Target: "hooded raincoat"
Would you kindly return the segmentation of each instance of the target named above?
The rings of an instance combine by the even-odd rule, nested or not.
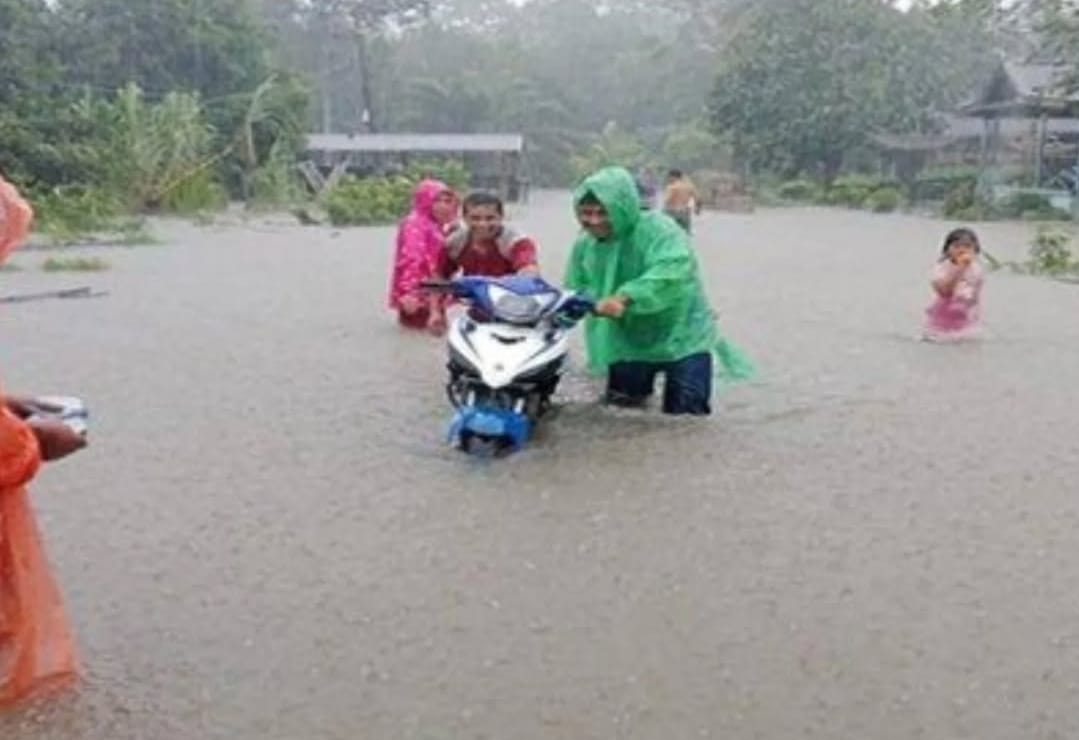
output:
[[[0,709],[66,685],[75,679],[77,670],[74,643],[61,598],[46,557],[25,486],[34,476],[41,462],[39,446],[31,428],[8,409],[0,391]],[[11,185],[0,178],[0,264],[27,235],[33,212]]]
[[[446,184],[436,180],[424,180],[418,184],[414,192],[412,210],[401,222],[397,235],[396,250],[389,297],[389,308],[398,309],[402,298],[419,292],[421,282],[432,278],[437,271],[445,243],[445,228],[435,219],[433,211],[436,200],[444,193],[453,191]]]
[[[585,180],[574,193],[575,206],[590,192],[606,209],[614,235],[602,241],[584,232],[573,247],[565,282],[568,288],[589,294],[598,299],[620,294],[631,299],[625,315],[619,320],[590,318],[585,326],[590,369],[595,373],[605,373],[612,364],[623,362],[668,363],[708,351],[717,357],[717,376],[733,380],[749,378],[754,372],[750,361],[721,336],[700,279],[697,261],[685,232],[669,216],[641,209],[637,186],[631,174],[621,167],[603,168]]]

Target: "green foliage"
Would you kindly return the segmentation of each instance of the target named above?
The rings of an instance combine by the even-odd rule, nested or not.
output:
[[[943,210],[944,216],[952,218],[961,218],[965,214],[973,213],[973,209],[977,208],[976,189],[974,181],[961,180],[955,183],[947,193],[945,198]],[[979,213],[979,219],[984,218],[985,213]]]
[[[257,180],[258,195],[264,202],[278,198],[288,201],[299,188],[295,180],[289,182],[298,132],[292,119],[280,120],[275,111],[276,81],[271,78],[248,97],[244,123],[230,143],[209,124],[207,110],[196,93],[171,93],[154,102],[135,85],[128,85],[111,98],[88,94],[58,111],[65,128],[47,150],[62,165],[62,179],[74,183],[55,188],[37,187],[38,228],[57,244],[100,239],[100,235],[122,234],[124,241],[145,241],[126,215],[147,212],[162,212],[190,216],[221,210],[230,198],[220,176],[226,160],[243,163]],[[261,154],[262,136],[268,137],[269,153]],[[46,181],[50,178],[47,170],[39,170]]]
[[[331,222],[334,226],[360,226],[389,224],[401,218],[409,208],[414,183],[406,177],[358,178],[347,176],[341,180],[327,196],[324,205]]]
[[[147,233],[143,220],[129,215],[123,203],[104,189],[70,186],[39,194],[31,194],[35,215],[35,228],[38,233],[44,235],[54,248],[81,243],[99,243],[104,242],[129,246],[150,243],[154,239]]]
[[[171,93],[158,102],[149,102],[138,87],[129,84],[111,100],[88,96],[72,106],[70,115],[78,135],[64,145],[71,159],[81,162],[80,170],[126,212],[136,212],[174,209],[183,213],[210,207],[223,201],[212,166],[218,158],[213,152],[214,132],[207,122],[198,96],[185,93]]]
[[[958,193],[969,193],[969,201],[957,207],[965,207],[972,203],[978,179],[978,172],[976,168],[966,167],[952,167],[950,168],[934,168],[928,169],[919,174],[914,184],[913,198],[917,201],[941,201],[949,198]]]
[[[201,174],[211,157],[214,132],[206,120],[198,96],[184,93],[170,93],[158,104],[147,103],[141,91],[131,84],[119,94],[113,105],[103,104],[99,109],[107,127],[104,153],[110,158],[105,164],[108,180],[114,190],[125,194],[133,210],[157,209],[166,206],[170,193],[196,174]]]
[[[226,170],[232,191],[240,194],[245,200],[254,201],[263,206],[273,203],[288,203],[295,197],[295,177],[290,178],[288,172],[303,144],[305,116],[308,101],[306,91],[294,76],[275,74],[264,80],[250,93],[230,97],[224,103],[232,110],[228,117],[233,138],[224,153],[228,164]]]
[[[781,200],[806,203],[818,203],[824,201],[824,191],[818,184],[812,181],[803,179],[797,179],[781,183],[776,191]]]
[[[1072,220],[1072,213],[1054,207],[1044,194],[1029,192],[1016,192],[999,202],[988,203],[978,199],[973,185],[969,183],[963,183],[956,187],[949,195],[944,204],[943,215],[949,218],[968,221],[985,220],[1015,220],[1060,222]]]
[[[1025,192],[1020,191],[1013,194],[1000,203],[994,205],[994,215],[1000,218],[1009,219],[1020,219],[1030,221],[1071,221],[1071,214],[1067,211],[1061,210],[1053,206],[1048,197],[1039,193]]]
[[[1021,217],[1023,213],[1051,211],[1052,206],[1048,198],[1041,194],[1028,192],[1016,192],[1005,199],[998,207],[1001,214],[1010,217]]]
[[[112,230],[123,215],[123,203],[104,190],[74,187],[55,190],[32,198],[35,215],[35,227],[46,234],[75,230],[91,233]]]
[[[1041,226],[1032,241],[1027,260],[1021,263],[1011,262],[994,264],[994,270],[1006,267],[1014,272],[1030,275],[1053,277],[1065,277],[1079,275],[1079,260],[1076,259],[1072,250],[1072,235],[1067,231],[1055,227]]]
[[[991,209],[983,203],[972,203],[971,205],[960,208],[951,213],[949,217],[955,220],[971,223],[981,221],[987,221],[992,220],[993,216]]]
[[[606,126],[600,136],[584,151],[570,158],[575,181],[580,181],[595,171],[607,166],[620,165],[635,170],[648,164],[649,156],[646,148],[639,138],[634,134],[624,131],[615,124],[611,123]]]
[[[729,154],[719,138],[712,134],[704,125],[693,123],[676,128],[666,137],[662,149],[662,159],[665,166],[677,168],[687,172],[715,169],[719,165],[729,163]]]
[[[324,206],[331,223],[336,226],[357,226],[380,225],[396,222],[409,211],[415,186],[423,179],[438,179],[462,194],[467,190],[469,182],[468,172],[461,163],[453,160],[418,162],[409,167],[404,174],[392,176],[363,178],[345,176],[325,197]]]
[[[1072,236],[1063,230],[1042,227],[1038,231],[1033,241],[1026,266],[1027,271],[1033,274],[1057,276],[1079,272],[1079,263],[1074,258],[1071,248]]]
[[[282,146],[274,146],[271,151],[267,161],[253,172],[249,180],[250,194],[248,206],[255,209],[270,209],[294,206],[306,200],[307,195],[291,154]]]
[[[433,179],[441,181],[459,193],[463,193],[467,191],[470,185],[470,175],[468,169],[458,160],[428,160],[415,162],[406,169],[404,176],[413,185],[424,179]]]
[[[720,69],[710,103],[714,130],[730,136],[734,149],[754,171],[774,171],[790,176],[807,175],[828,181],[841,172],[850,153],[859,151],[873,131],[914,131],[929,125],[929,110],[947,110],[970,89],[983,65],[984,47],[968,43],[970,33],[962,23],[945,23],[927,17],[920,9],[904,13],[886,3],[857,0],[792,0],[762,4],[720,54]]]
[[[828,189],[825,198],[826,202],[831,205],[838,205],[853,208],[862,208],[873,193],[884,187],[895,187],[892,183],[861,175],[849,175],[836,179]]]
[[[900,206],[902,202],[902,195],[899,189],[895,187],[887,186],[874,191],[865,200],[864,207],[876,213],[888,213],[896,211]]]
[[[215,178],[216,172],[209,168],[204,168],[179,181],[170,189],[166,191],[159,204],[160,210],[168,213],[185,216],[190,216],[223,210],[228,204],[228,194],[224,187]]]
[[[51,257],[42,262],[41,269],[46,272],[96,272],[110,269],[110,264],[104,259],[97,257]]]
[[[255,169],[268,160],[271,148],[281,141],[292,155],[299,149],[307,124],[307,91],[294,74],[272,74],[273,38],[249,0],[163,0],[134,4],[121,0],[66,0],[57,3],[34,0],[0,0],[0,56],[5,62],[4,84],[0,85],[0,165],[19,182],[40,192],[72,185],[89,186],[109,192],[131,210],[207,209],[223,201],[219,180],[243,193],[235,171]]]
[[[1022,212],[1019,217],[1024,221],[1041,222],[1067,222],[1073,219],[1071,212],[1051,206],[1049,209],[1042,209],[1030,210]]]
[[[990,0],[916,4],[907,13],[871,0],[596,2],[589,0],[233,0],[0,0],[0,57],[6,65],[0,91],[0,165],[20,182],[41,191],[77,183],[112,190],[133,209],[204,208],[220,199],[219,181],[231,194],[268,207],[296,200],[290,165],[312,123],[309,88],[317,89],[317,122],[334,131],[524,132],[533,182],[563,185],[602,164],[677,166],[685,170],[736,169],[726,161],[735,152],[753,172],[830,181],[839,173],[865,167],[866,135],[874,131],[924,131],[930,110],[946,111],[971,90],[988,52],[999,47],[988,28]],[[136,126],[140,147],[122,164],[105,107],[116,107],[115,89],[130,83],[144,91]],[[155,109],[190,139],[168,142],[152,132]],[[1076,34],[1057,22],[1053,48],[1068,60]],[[715,137],[696,123],[710,108]],[[182,114],[198,108],[202,135]]]
[[[781,201],[808,203],[816,203],[853,208],[864,208],[878,212],[890,212],[896,210],[902,202],[902,195],[894,181],[860,175],[850,175],[838,178],[829,186],[822,185],[810,180],[802,179],[791,180],[780,184],[776,191]]]
[[[67,0],[57,3],[52,25],[60,43],[69,81],[108,91],[128,81],[157,94],[178,91],[198,92],[208,98],[217,98],[254,89],[268,74],[268,36],[254,11],[254,5],[246,0],[159,0],[133,3],[128,0]]]

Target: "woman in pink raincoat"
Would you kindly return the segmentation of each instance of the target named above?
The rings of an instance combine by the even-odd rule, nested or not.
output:
[[[430,319],[429,302],[419,284],[436,276],[447,232],[456,221],[459,208],[459,197],[448,185],[436,180],[423,180],[414,190],[412,211],[401,221],[398,232],[389,301],[390,308],[397,311],[401,325],[413,329],[427,329]]]

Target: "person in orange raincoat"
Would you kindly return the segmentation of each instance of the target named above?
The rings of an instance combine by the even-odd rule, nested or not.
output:
[[[7,396],[0,391],[0,710],[74,683],[78,669],[72,634],[57,585],[48,564],[25,486],[33,478],[42,461],[57,460],[74,452],[87,444],[81,436],[58,421],[29,420],[35,409],[34,402]],[[33,215],[30,207],[9,182],[0,177],[0,264],[27,235]]]

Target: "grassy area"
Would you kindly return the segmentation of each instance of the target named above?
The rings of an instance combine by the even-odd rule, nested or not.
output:
[[[110,265],[106,260],[96,257],[52,257],[45,260],[41,265],[41,269],[46,272],[98,272],[110,269]]]

